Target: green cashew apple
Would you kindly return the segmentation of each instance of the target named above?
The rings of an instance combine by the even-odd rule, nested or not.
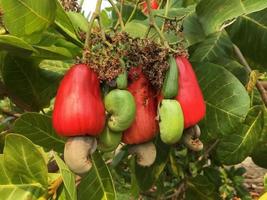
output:
[[[162,91],[162,93],[165,99],[171,99],[177,96],[178,90],[178,70],[177,65],[175,59],[171,56],[168,61],[169,65],[169,68],[167,72],[165,77],[163,86]]]
[[[123,131],[130,127],[134,120],[135,119],[136,107],[134,98],[130,92],[126,90],[125,90],[116,89],[111,91],[105,96],[104,101],[105,108],[106,110],[109,114],[110,115],[108,119],[108,126],[112,131],[119,132]]]
[[[183,113],[180,105],[178,101],[174,100],[169,100],[166,99],[162,100],[161,105],[159,109],[159,114],[160,120],[159,124],[160,130],[160,136],[162,141],[167,144],[173,144],[179,141],[182,135],[184,127],[184,122]]]
[[[107,152],[115,150],[119,144],[121,140],[122,136],[122,132],[115,132],[111,130],[106,126],[104,130],[100,135],[98,141],[98,149],[104,152]]]

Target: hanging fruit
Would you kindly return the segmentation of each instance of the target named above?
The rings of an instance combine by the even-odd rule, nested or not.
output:
[[[104,102],[106,110],[109,114],[110,116],[107,123],[110,129],[117,132],[123,131],[130,127],[130,126],[134,120],[135,116],[136,108],[134,99],[132,95],[129,91],[125,90],[115,89],[111,91],[105,96]]]
[[[151,6],[152,10],[155,10],[159,8],[159,4],[158,4],[157,0],[151,0],[150,3],[151,1]],[[142,4],[142,10],[144,14],[148,14],[147,2],[146,4],[145,0]]]
[[[195,74],[190,63],[187,58],[179,56],[177,58],[176,56],[176,61],[179,73],[178,84],[178,96],[177,94],[176,99],[180,104],[183,112],[184,118],[184,128],[187,128],[197,124],[198,122],[204,118],[206,110],[206,106],[203,97],[202,92],[200,88]]]
[[[105,123],[105,111],[103,103],[101,98],[100,85],[98,78],[96,73],[91,70],[87,65],[83,64],[77,64],[72,67],[66,74],[61,82],[57,93],[54,107],[53,118],[53,125],[57,133],[62,136],[77,136],[88,135],[92,136],[99,135],[102,131],[104,127]]]
[[[123,142],[127,144],[138,144],[146,142],[151,140],[157,134],[158,130],[158,125],[156,120],[157,112],[156,110],[157,106],[154,90],[150,86],[148,81],[142,72],[141,67],[135,68],[130,69],[129,76],[129,80],[130,78],[128,89],[134,97],[136,106],[136,114],[135,119],[133,123],[130,128],[123,132]]]
[[[179,141],[182,135],[184,128],[184,120],[182,110],[180,104],[175,100],[171,100],[163,99],[160,105],[159,112],[160,121],[159,125],[160,129],[160,136],[162,141],[167,144],[173,144]]]

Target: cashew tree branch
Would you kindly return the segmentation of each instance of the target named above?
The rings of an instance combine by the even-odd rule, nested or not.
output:
[[[242,53],[239,48],[235,45],[233,45],[234,49],[234,51],[240,61],[241,64],[244,65],[245,68],[248,74],[249,74],[253,71],[252,70]],[[261,96],[262,100],[266,107],[267,107],[267,91],[264,87],[262,83],[259,81],[257,81],[256,84],[256,86]]]

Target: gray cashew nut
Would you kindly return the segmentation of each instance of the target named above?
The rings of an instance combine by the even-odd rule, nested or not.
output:
[[[90,158],[90,155],[95,151],[97,146],[97,142],[95,138],[93,137],[86,136],[82,136],[78,137],[69,137],[65,145],[64,152],[64,158],[65,162],[70,169],[75,173],[81,175],[87,172],[91,169],[92,165]]]
[[[201,133],[200,129],[198,125],[196,125],[192,127],[185,130],[183,136],[183,142],[186,147],[193,151],[195,151],[197,152],[202,150],[203,148],[203,144],[200,140],[199,138]]]
[[[137,156],[137,164],[143,167],[148,167],[152,165],[155,161],[156,157],[156,148],[153,142],[147,142],[149,143],[138,144],[133,146],[128,149],[129,153]]]

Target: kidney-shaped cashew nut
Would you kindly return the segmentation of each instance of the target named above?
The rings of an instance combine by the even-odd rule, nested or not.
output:
[[[201,151],[203,148],[203,144],[200,140],[199,138],[201,133],[200,129],[198,125],[194,125],[196,126],[189,128],[184,131],[183,138],[183,142],[186,147],[193,151]]]
[[[137,159],[137,164],[141,166],[146,167],[150,166],[155,162],[156,156],[156,148],[153,142],[147,142],[149,143],[138,144],[133,146],[128,149],[129,153],[132,154],[136,155]]]
[[[95,138],[87,136],[82,136],[78,137],[69,137],[65,145],[64,154],[64,158],[65,162],[70,169],[75,173],[81,175],[87,172],[91,169],[92,165],[90,158],[90,155],[95,151],[97,146],[97,142]]]

